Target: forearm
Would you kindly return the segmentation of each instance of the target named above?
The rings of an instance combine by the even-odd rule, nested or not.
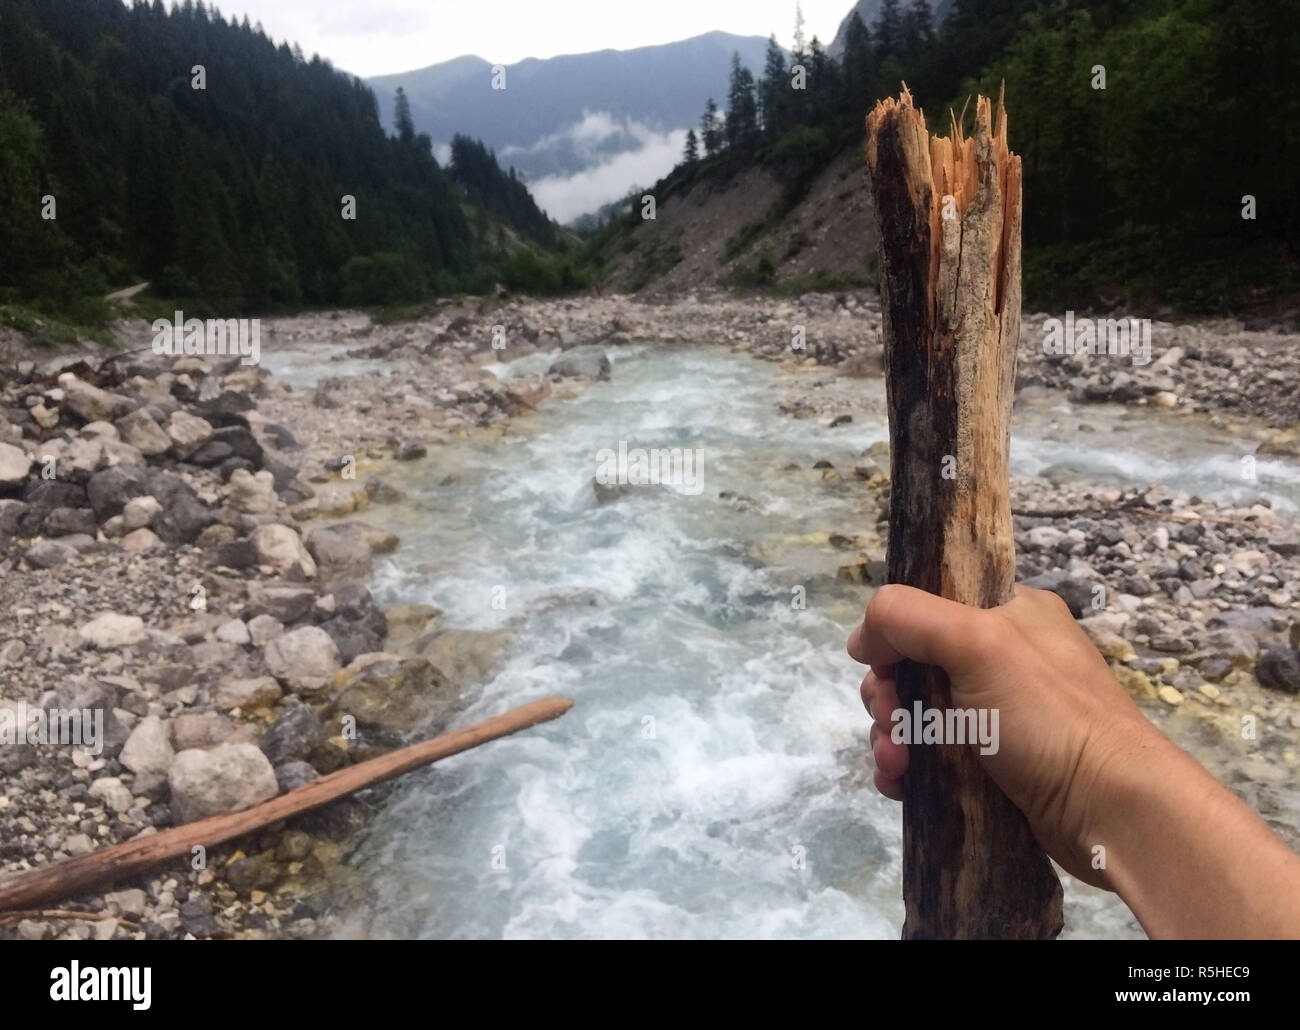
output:
[[[1090,846],[1105,846],[1107,877],[1152,938],[1300,938],[1300,857],[1290,851],[1257,814],[1181,750],[1161,737],[1159,744],[1146,741],[1123,760],[1111,764],[1105,807],[1091,833]]]

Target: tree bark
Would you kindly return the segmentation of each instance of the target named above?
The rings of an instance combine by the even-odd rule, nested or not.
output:
[[[991,608],[1011,598],[1015,573],[1008,467],[1010,427],[1020,315],[1021,164],[1007,147],[1007,119],[1001,98],[994,125],[989,99],[978,98],[975,135],[967,139],[954,117],[951,138],[932,137],[905,86],[899,99],[881,101],[867,118],[867,158],[882,246],[882,302],[892,470],[887,578],[967,604]],[[973,746],[951,743],[911,745],[903,801],[905,938],[1054,938],[1062,927],[1062,886],[1024,818],[980,768]],[[897,668],[900,702],[910,713],[917,699],[925,710],[951,708],[949,684],[943,670],[906,661]]]
[[[551,697],[536,701],[475,724],[331,773],[298,789],[242,811],[216,816],[128,841],[0,881],[0,912],[17,909],[37,908],[52,901],[140,873],[170,859],[189,854],[194,846],[212,847],[433,762],[563,715],[574,703],[568,698]]]

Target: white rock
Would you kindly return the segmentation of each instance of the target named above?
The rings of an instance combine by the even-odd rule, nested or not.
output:
[[[276,523],[259,526],[251,535],[250,539],[257,553],[259,562],[271,566],[277,571],[283,574],[297,571],[307,579],[316,575],[316,564],[297,533],[290,527]]]
[[[226,743],[205,751],[193,749],[180,752],[172,763],[169,776],[174,813],[180,822],[189,822],[224,813],[239,811],[276,796],[278,788],[273,767],[261,750],[249,743]]]
[[[181,458],[187,457],[195,452],[213,436],[213,426],[206,420],[182,410],[176,410],[170,417],[166,430],[174,451]]]
[[[23,450],[8,443],[0,443],[0,485],[7,486],[14,486],[22,483],[26,479],[32,465],[32,460]]]
[[[122,511],[122,517],[127,530],[141,529],[150,526],[154,518],[163,510],[160,502],[150,494],[133,498],[127,502]]]
[[[252,642],[247,625],[241,619],[234,619],[220,625],[215,632],[215,638],[221,642],[243,646]]]
[[[129,810],[134,800],[132,793],[117,777],[102,777],[93,781],[88,791],[90,796],[99,798],[105,802],[106,806],[116,813],[121,814]]]
[[[145,640],[144,622],[140,617],[109,613],[103,613],[79,628],[78,632],[82,639],[99,649],[109,649],[132,646]]]
[[[139,779],[166,776],[174,758],[170,728],[155,714],[142,719],[131,733],[121,751],[120,760],[122,765],[137,774],[137,791],[141,791]]]
[[[332,638],[323,630],[315,626],[305,626],[286,633],[269,642],[265,651],[265,659],[268,670],[281,682],[296,692],[312,693],[332,684],[334,674],[340,667],[340,654]]]

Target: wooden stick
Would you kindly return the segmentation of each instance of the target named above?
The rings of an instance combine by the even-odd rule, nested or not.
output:
[[[140,873],[169,859],[189,854],[196,844],[209,848],[436,761],[563,715],[574,705],[572,699],[555,697],[539,700],[475,724],[331,773],[295,790],[242,811],[220,815],[114,845],[78,857],[16,875],[0,883],[0,912],[39,907],[45,903]]]
[[[887,579],[979,607],[997,606],[1011,597],[1015,571],[1008,470],[1010,421],[1020,316],[1021,165],[1007,147],[1007,120],[1001,99],[995,126],[988,98],[978,98],[975,136],[966,139],[954,117],[951,138],[931,137],[905,86],[899,100],[881,101],[867,118],[867,158],[881,238],[883,322],[892,470]],[[969,744],[912,745],[903,806],[905,938],[1053,938],[1062,928],[1062,886],[1021,814],[984,774]],[[926,710],[951,708],[949,684],[942,670],[905,661],[898,668],[899,699],[908,711],[918,699]]]

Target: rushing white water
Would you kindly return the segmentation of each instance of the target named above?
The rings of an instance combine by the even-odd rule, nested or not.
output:
[[[510,631],[503,666],[470,696],[456,724],[466,724],[548,694],[570,695],[577,706],[560,720],[463,754],[403,779],[378,813],[354,859],[368,893],[343,920],[346,934],[402,937],[896,937],[900,929],[900,809],[871,789],[867,720],[856,690],[863,670],[843,653],[847,630],[860,615],[864,592],[833,575],[855,552],[834,549],[825,534],[871,528],[860,485],[824,483],[811,464],[822,458],[849,469],[867,445],[887,437],[884,424],[830,428],[777,415],[781,370],[718,350],[660,347],[617,349],[614,377],[511,427],[502,441],[469,440],[434,449],[402,485],[411,500],[366,516],[401,534],[402,546],[377,572],[374,588],[381,603],[429,602],[443,609],[448,626]],[[1125,414],[1089,408],[1086,420],[1099,425],[1079,470],[1122,481],[1157,478],[1181,486],[1204,474],[1206,448],[1184,450],[1186,431],[1173,426],[1158,448],[1159,468],[1135,446],[1151,438],[1112,430]],[[598,504],[591,485],[601,448],[617,449],[627,447],[699,448],[704,458],[701,492],[638,487],[611,504]],[[1030,431],[1015,440],[1015,471],[1028,474],[1081,452],[1066,411],[1028,411]],[[1067,880],[1067,936],[1140,936],[1136,923],[1118,900]],[[1294,491],[1294,472],[1276,495],[1283,504]]]

